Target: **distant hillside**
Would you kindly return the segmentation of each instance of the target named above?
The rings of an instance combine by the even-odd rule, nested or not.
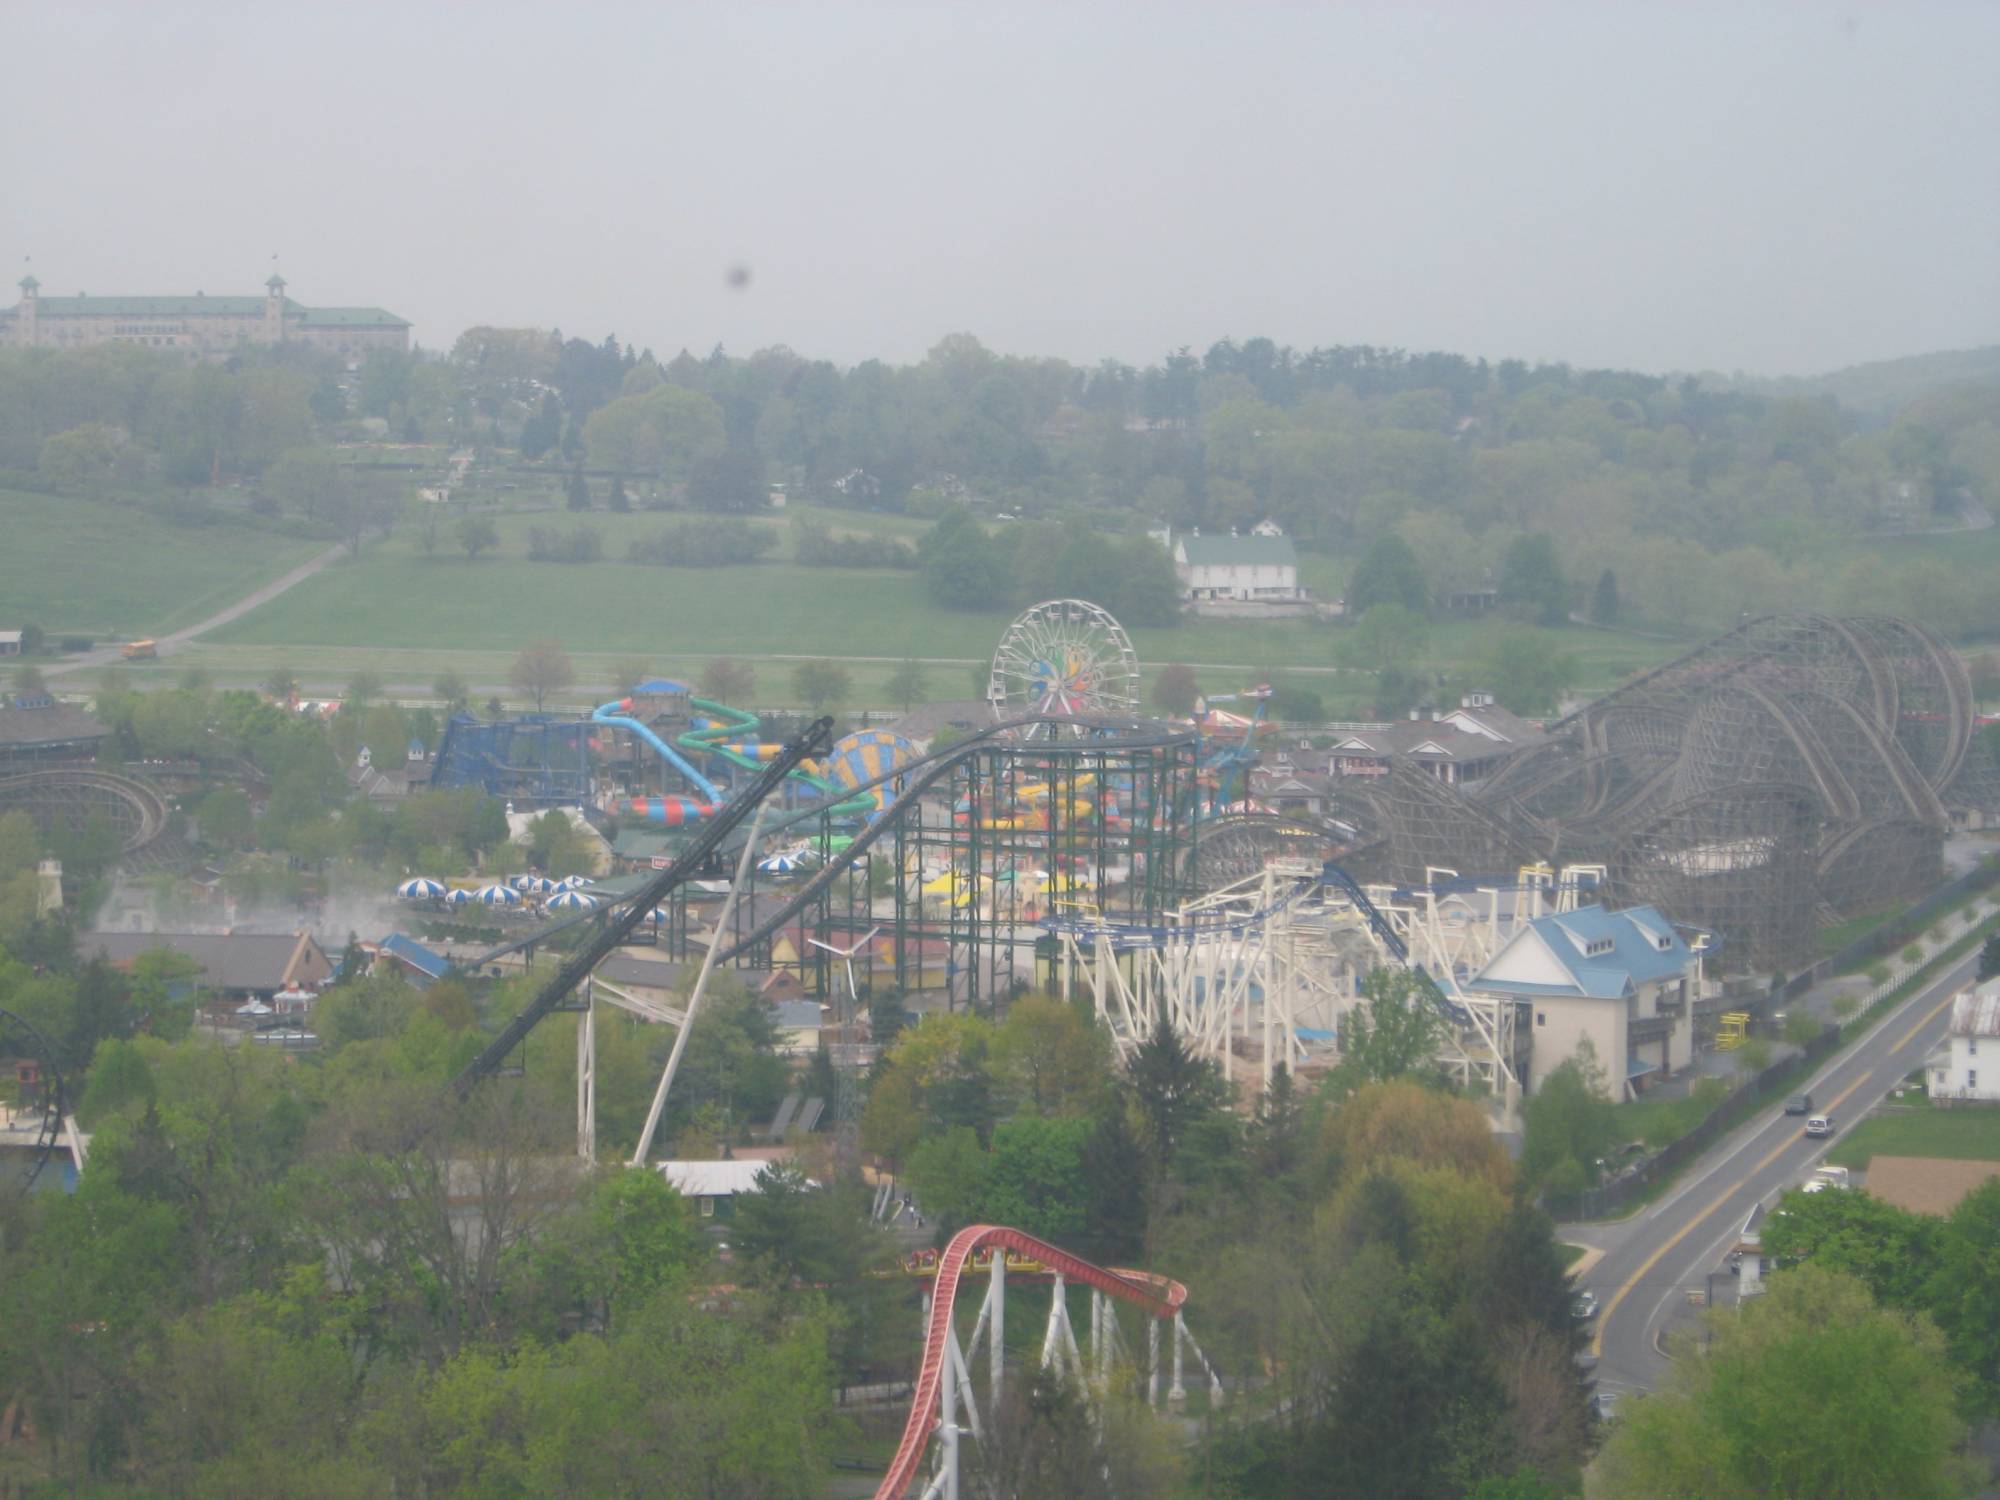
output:
[[[2000,344],[1965,350],[1943,351],[1860,364],[1819,376],[1770,378],[1704,374],[1703,384],[1774,396],[1831,395],[1842,405],[1865,415],[1885,417],[1909,401],[1935,388],[1970,383],[2000,384]]]

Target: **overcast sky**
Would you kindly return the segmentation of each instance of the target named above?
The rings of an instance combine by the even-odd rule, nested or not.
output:
[[[689,4],[111,5],[73,1],[6,8],[7,87],[0,91],[0,247],[56,293],[255,292],[276,260],[302,303],[385,305],[439,346],[473,323],[536,324],[671,352],[778,344],[841,361],[918,358],[941,334],[964,329],[1005,351],[1149,362],[1169,347],[1263,334],[1293,345],[1363,342],[1646,368],[1811,373],[1869,359],[2000,341],[2000,4],[1453,5]]]

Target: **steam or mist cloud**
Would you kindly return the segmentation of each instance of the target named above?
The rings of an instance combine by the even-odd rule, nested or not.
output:
[[[300,301],[389,305],[437,346],[473,322],[540,323],[670,351],[778,343],[837,359],[910,358],[958,328],[1009,351],[1150,360],[1172,345],[1263,333],[1297,344],[1363,341],[1640,366],[1794,372],[2000,338],[2000,204],[1990,160],[2000,133],[2000,7],[1984,4],[1246,6],[820,5],[235,7],[78,4],[13,9],[0,125],[7,254],[32,261],[48,292],[255,291],[275,246]]]

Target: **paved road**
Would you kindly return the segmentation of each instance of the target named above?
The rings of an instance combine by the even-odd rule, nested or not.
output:
[[[346,550],[343,544],[336,544],[220,611],[188,627],[159,637],[157,643],[160,657],[172,656],[176,648],[209,631],[229,623],[275,598],[339,559]],[[123,660],[122,648],[110,645],[42,669],[43,677],[50,678],[94,667],[112,664]]]
[[[1686,1309],[1689,1288],[1705,1288],[1708,1273],[1720,1269],[1753,1206],[1802,1181],[1833,1143],[1805,1138],[1802,1118],[1783,1115],[1781,1101],[1770,1105],[1696,1162],[1666,1197],[1620,1225],[1573,1226],[1563,1237],[1604,1250],[1580,1280],[1596,1292],[1600,1307],[1592,1348],[1599,1356],[1598,1385],[1610,1391],[1651,1389],[1668,1366],[1656,1343],[1660,1331]],[[1838,1132],[1852,1126],[1941,1043],[1946,1033],[1951,996],[1974,975],[1978,950],[1946,969],[1806,1083],[1818,1110],[1833,1114]]]

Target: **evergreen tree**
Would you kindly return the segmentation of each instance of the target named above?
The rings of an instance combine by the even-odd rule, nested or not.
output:
[[[580,463],[572,468],[567,484],[566,495],[568,508],[572,511],[588,511],[592,506],[591,494]]]
[[[522,458],[531,461],[537,460],[557,446],[562,434],[562,415],[554,393],[545,391],[540,408],[523,424],[519,445]]]
[[[607,502],[609,510],[615,513],[628,513],[632,508],[621,477],[614,476],[610,488]]]
[[[1602,573],[1595,587],[1590,608],[1590,617],[1593,622],[1604,625],[1615,624],[1619,618],[1620,602],[1617,579],[1614,571],[1607,567]]]
[[[1196,1057],[1162,1016],[1149,1037],[1137,1049],[1129,1066],[1130,1079],[1147,1131],[1155,1163],[1163,1168],[1170,1164],[1189,1130],[1224,1106],[1229,1094],[1215,1063]]]
[[[1086,1237],[1104,1263],[1126,1263],[1142,1251],[1146,1218],[1144,1153],[1128,1122],[1127,1101],[1120,1090],[1105,1090],[1082,1150],[1082,1172],[1086,1209]]]
[[[1515,539],[1505,555],[1499,589],[1501,603],[1517,607],[1526,617],[1544,625],[1562,625],[1568,618],[1572,592],[1558,562],[1552,538],[1546,533],[1536,533]]]

